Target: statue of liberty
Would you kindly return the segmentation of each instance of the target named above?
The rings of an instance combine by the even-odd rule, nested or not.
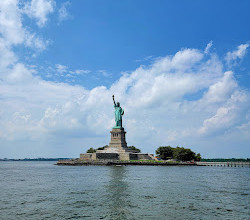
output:
[[[122,128],[122,115],[124,115],[124,110],[120,107],[120,103],[118,102],[116,103],[114,98],[114,94],[112,97],[113,97],[114,106],[115,110],[115,118],[116,124],[114,128]]]

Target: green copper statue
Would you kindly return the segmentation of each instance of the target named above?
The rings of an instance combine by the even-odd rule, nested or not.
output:
[[[113,97],[114,106],[115,110],[115,118],[116,124],[114,128],[122,128],[122,115],[124,114],[124,110],[120,107],[120,103],[118,102],[116,103],[114,98],[114,94],[112,97]]]

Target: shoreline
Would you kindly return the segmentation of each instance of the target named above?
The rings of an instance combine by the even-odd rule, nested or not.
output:
[[[54,165],[65,166],[92,166],[90,165],[99,166],[203,166],[224,167],[250,167],[250,163],[248,162],[180,162],[159,161],[135,160],[126,161],[118,160],[92,160],[86,161],[79,159],[72,159],[68,160],[60,160]]]
[[[184,162],[163,162],[155,161],[157,162],[149,161],[85,161],[77,159],[73,159],[75,160],[60,160],[54,165],[65,166],[87,166],[91,165],[100,166],[126,166],[131,165],[152,166],[197,166],[197,164],[196,163]]]

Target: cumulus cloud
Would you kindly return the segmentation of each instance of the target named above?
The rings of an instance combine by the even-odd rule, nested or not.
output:
[[[29,17],[34,18],[37,20],[37,25],[41,27],[45,25],[48,19],[48,15],[54,11],[55,4],[54,0],[31,0],[31,1],[26,3],[24,8],[23,10],[24,14],[25,12]]]
[[[222,106],[218,108],[214,116],[204,120],[203,125],[200,129],[199,132],[202,134],[211,134],[215,135],[219,133],[219,135],[221,131],[224,132],[228,129],[235,128],[233,127],[238,126],[245,121],[245,117],[240,117],[240,115],[244,115],[245,116],[247,115],[247,111],[249,99],[245,93],[241,91],[235,90],[231,95],[230,97]]]
[[[66,149],[79,153],[84,151],[88,146],[101,146],[109,143],[109,132],[114,124],[112,97],[113,93],[125,110],[124,125],[127,132],[127,142],[152,153],[158,145],[183,145],[187,147],[191,145],[201,145],[195,149],[205,154],[204,145],[208,146],[215,145],[218,138],[227,138],[229,145],[231,136],[246,146],[249,141],[249,109],[250,105],[249,92],[241,89],[232,71],[224,72],[224,63],[216,55],[208,53],[209,43],[206,51],[190,48],[184,48],[174,54],[155,59],[150,65],[142,66],[128,73],[123,73],[121,77],[108,88],[101,85],[91,89],[87,89],[81,86],[72,85],[41,79],[38,67],[28,65],[20,61],[14,51],[12,46],[23,45],[29,46],[34,39],[40,39],[26,30],[22,23],[22,14],[18,6],[18,1],[13,0],[9,1],[1,1],[0,22],[1,31],[0,46],[0,144],[0,150],[11,153],[7,146],[12,146],[13,152],[25,153],[25,149],[19,149],[20,143],[24,146],[32,144],[32,151],[45,152],[55,149]],[[79,69],[73,70],[62,64],[58,64],[50,70],[63,75],[77,76],[89,73],[89,70]],[[235,60],[242,58],[247,46],[240,45],[235,53],[231,51],[228,59]],[[43,25],[47,22],[37,15],[35,19]],[[40,13],[47,16],[50,10],[47,9],[48,13]],[[109,74],[106,70],[100,74]],[[58,155],[59,151],[54,150]]]
[[[21,15],[20,10],[18,7],[18,1],[16,0],[2,0],[4,1],[0,1],[0,31],[3,39],[7,39],[6,43],[11,44],[17,44],[22,43],[25,36],[25,32],[23,29],[21,21]]]
[[[242,44],[238,46],[237,49],[231,52],[228,52],[225,57],[225,59],[228,65],[236,65],[238,60],[240,60],[245,56],[247,49],[249,46],[249,44]]]
[[[10,48],[10,46],[6,44],[5,40],[2,38],[0,38],[0,52],[1,50],[0,57],[0,69],[3,70],[4,70],[4,68],[15,62],[17,59],[16,55],[14,53]]]
[[[11,52],[11,47],[14,46],[22,44],[26,46],[34,49],[43,50],[48,46],[49,42],[48,40],[43,40],[42,38],[31,32],[24,27],[23,26],[22,22],[23,10],[20,6],[18,0],[4,0],[0,2],[0,44],[4,45],[4,49],[7,50],[8,48],[8,55],[13,54],[12,50]],[[13,55],[10,56],[13,57]]]
[[[132,72],[125,74],[109,88],[102,86],[88,90],[80,86],[74,86],[63,83],[57,83],[43,80],[33,74],[33,70],[23,64],[17,63],[10,67],[6,78],[0,84],[0,91],[5,91],[0,102],[4,107],[1,113],[1,125],[0,138],[5,139],[14,139],[25,138],[29,140],[38,140],[43,137],[66,139],[79,138],[84,140],[90,137],[101,137],[108,142],[106,137],[113,124],[113,113],[111,96],[115,93],[115,98],[122,103],[122,106],[125,110],[124,127],[129,131],[128,136],[130,142],[137,144],[143,142],[143,147],[149,151],[154,145],[167,144],[176,144],[185,142],[190,139],[212,135],[223,135],[230,130],[239,128],[248,123],[246,116],[249,105],[248,92],[241,90],[233,76],[233,72],[223,72],[222,62],[215,57],[205,58],[201,51],[193,49],[184,49],[171,56],[167,56],[159,59],[149,66],[140,67]],[[200,93],[199,98],[189,101],[184,98],[188,94],[196,94]],[[66,67],[58,64],[59,71],[64,72]]]
[[[207,93],[204,94],[203,100],[206,100],[207,103],[219,103],[224,101],[228,99],[231,95],[235,88],[237,88],[238,85],[233,76],[233,72],[231,71],[227,71],[229,72],[225,72],[223,77],[209,87]]]

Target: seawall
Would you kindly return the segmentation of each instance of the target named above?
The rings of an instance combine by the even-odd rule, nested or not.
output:
[[[92,161],[85,161],[77,159],[73,159],[71,160],[59,160],[56,165],[76,166],[82,166],[97,165],[101,166],[120,165],[126,166],[128,165],[132,165],[151,166],[184,166],[182,165],[189,166],[196,166],[196,163],[184,162],[173,162],[155,161],[132,161],[134,160],[128,161],[118,161],[120,160],[114,161],[116,160],[108,161],[96,161],[98,160]]]

